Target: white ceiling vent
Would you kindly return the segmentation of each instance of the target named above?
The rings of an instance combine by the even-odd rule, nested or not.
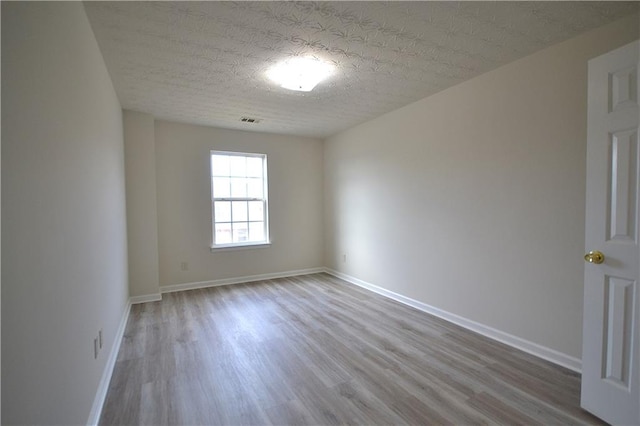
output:
[[[261,120],[262,119],[246,117],[242,117],[240,120],[241,122],[255,124],[259,123]]]

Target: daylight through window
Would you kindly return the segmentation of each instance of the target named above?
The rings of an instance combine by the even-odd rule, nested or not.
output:
[[[267,160],[265,154],[236,153],[232,152],[211,151],[212,202],[213,230],[213,248],[265,244],[269,242],[268,231],[267,187]]]

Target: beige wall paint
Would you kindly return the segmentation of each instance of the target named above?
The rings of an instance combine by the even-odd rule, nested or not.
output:
[[[122,115],[120,106],[82,5],[76,2],[2,2],[2,314],[2,424],[85,424],[120,321],[127,304],[127,257]],[[101,327],[104,331],[105,345],[98,358],[94,361],[93,340]]]
[[[327,266],[373,284],[580,359],[581,353],[585,185],[587,60],[638,38],[638,17],[631,17],[542,51],[329,138],[324,150],[326,258]]]
[[[152,115],[124,110],[123,117],[125,156],[128,248],[129,280],[130,295],[135,296],[159,294],[158,236],[156,185],[154,119]]]
[[[160,286],[297,270],[323,266],[323,229],[322,142],[316,139],[222,129],[162,121],[157,121],[155,126],[160,270]],[[210,164],[209,153],[211,149],[219,150],[266,153],[268,158],[269,205],[271,246],[266,248],[210,252],[212,240],[211,221]],[[188,262],[188,271],[181,271],[181,262]]]

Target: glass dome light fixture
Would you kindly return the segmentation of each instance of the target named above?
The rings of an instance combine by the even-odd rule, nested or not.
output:
[[[293,57],[277,64],[267,71],[267,76],[282,87],[291,90],[307,92],[312,90],[319,82],[325,79],[335,71],[335,66],[313,57]]]

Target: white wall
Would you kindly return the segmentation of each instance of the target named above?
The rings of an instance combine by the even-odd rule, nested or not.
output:
[[[77,2],[2,2],[2,299],[2,424],[81,424],[86,423],[104,366],[127,302],[127,262],[122,114],[120,106],[82,5]],[[93,340],[100,328],[104,329],[105,345],[98,359],[94,361]]]
[[[631,17],[542,51],[329,138],[324,150],[326,255],[327,266],[370,283],[577,358],[581,355],[585,185],[587,60],[638,37],[638,17]]]
[[[130,296],[159,295],[159,280],[157,220],[154,119],[152,115],[124,110],[123,117],[125,152],[128,253]]]
[[[318,139],[221,129],[162,121],[156,121],[155,131],[160,271],[161,286],[298,270],[323,266],[323,225],[322,142]],[[212,234],[211,225],[210,153],[212,149],[219,150],[266,153],[268,157],[269,206],[271,247],[211,253]],[[188,262],[188,271],[181,271],[181,262]]]

